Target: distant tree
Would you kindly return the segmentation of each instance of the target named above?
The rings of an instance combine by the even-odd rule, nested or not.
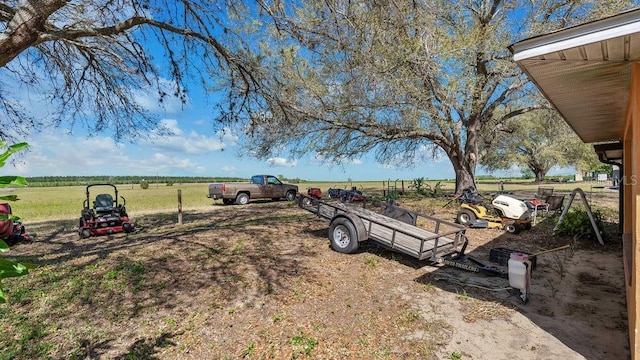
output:
[[[490,144],[482,149],[479,163],[488,170],[508,169],[517,166],[530,171],[537,182],[543,181],[548,171],[555,166],[570,166],[579,167],[578,162],[587,161],[591,158],[597,159],[595,152],[582,142],[569,126],[559,116],[554,110],[537,110],[520,116],[493,128],[487,128],[483,139],[490,139]]]

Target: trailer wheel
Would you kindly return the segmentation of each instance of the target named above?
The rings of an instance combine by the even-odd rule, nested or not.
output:
[[[515,222],[512,223],[507,223],[504,228],[509,233],[516,234],[520,233],[521,227]]]
[[[340,217],[333,220],[330,225],[328,233],[332,249],[341,253],[354,253],[357,249],[359,244],[358,241],[356,229],[349,219]]]
[[[307,206],[311,205],[312,201],[313,200],[309,197],[304,197],[302,200],[302,204],[306,206]]]
[[[237,195],[236,200],[235,200],[237,204],[242,205],[246,205],[249,201],[249,195],[245,193],[241,193]]]
[[[457,217],[456,219],[458,223],[462,225],[467,226],[476,221],[476,216],[471,210],[463,209],[458,212]]]

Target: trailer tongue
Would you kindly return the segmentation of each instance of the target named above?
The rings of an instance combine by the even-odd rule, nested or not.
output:
[[[488,266],[464,253],[468,243],[465,233],[466,229],[464,226],[430,216],[421,214],[387,203],[366,201],[355,204],[335,201],[324,201],[301,193],[298,198],[299,207],[330,221],[328,233],[332,249],[342,253],[354,253],[362,241],[371,240],[388,248],[408,255],[418,259],[451,266],[492,276],[506,277],[507,273],[496,267]]]

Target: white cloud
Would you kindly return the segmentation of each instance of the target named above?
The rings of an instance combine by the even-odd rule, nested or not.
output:
[[[238,169],[236,167],[232,166],[225,166],[221,167],[221,169],[223,172],[231,174],[236,173],[236,172]]]
[[[284,158],[278,157],[273,157],[275,158],[271,158],[267,159],[267,163],[271,166],[280,167],[296,167],[297,165],[297,160],[289,160]]]
[[[149,138],[147,145],[152,147],[160,151],[166,151],[199,155],[226,149],[236,145],[238,140],[238,136],[227,130],[219,131],[214,138],[202,135],[192,130],[187,133],[181,128],[179,122],[174,119],[165,119],[160,122],[161,129],[157,129]],[[159,135],[162,130],[170,133],[166,135]]]
[[[332,167],[336,165],[359,165],[364,164],[362,160],[358,158],[347,159],[346,157],[341,157],[335,161],[319,154],[315,154],[311,159],[311,163],[316,164],[321,164],[326,165]]]
[[[210,161],[208,154],[233,145],[235,138],[231,136],[223,137],[227,143],[215,140],[192,131],[184,131],[174,119],[163,122],[175,134],[159,139],[165,142],[151,145],[147,143],[135,144],[118,144],[110,137],[75,137],[60,131],[44,133],[34,133],[27,141],[30,145],[28,151],[11,158],[17,160],[14,164],[7,164],[0,172],[6,174],[29,176],[101,175],[142,175],[146,174],[175,175],[188,175],[199,176],[210,173],[208,166],[215,167],[216,163]],[[219,152],[216,161],[220,166],[231,154]]]

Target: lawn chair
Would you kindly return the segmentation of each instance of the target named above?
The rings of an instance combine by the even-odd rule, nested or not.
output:
[[[554,187],[538,187],[537,193],[535,195],[533,199],[527,200],[528,205],[530,208],[533,221],[534,226],[538,215],[546,216],[550,210],[550,205],[547,200],[548,198],[553,196]]]
[[[545,201],[548,206],[547,211],[550,212],[558,212],[562,210],[565,197],[564,195],[549,195],[545,200]]]

